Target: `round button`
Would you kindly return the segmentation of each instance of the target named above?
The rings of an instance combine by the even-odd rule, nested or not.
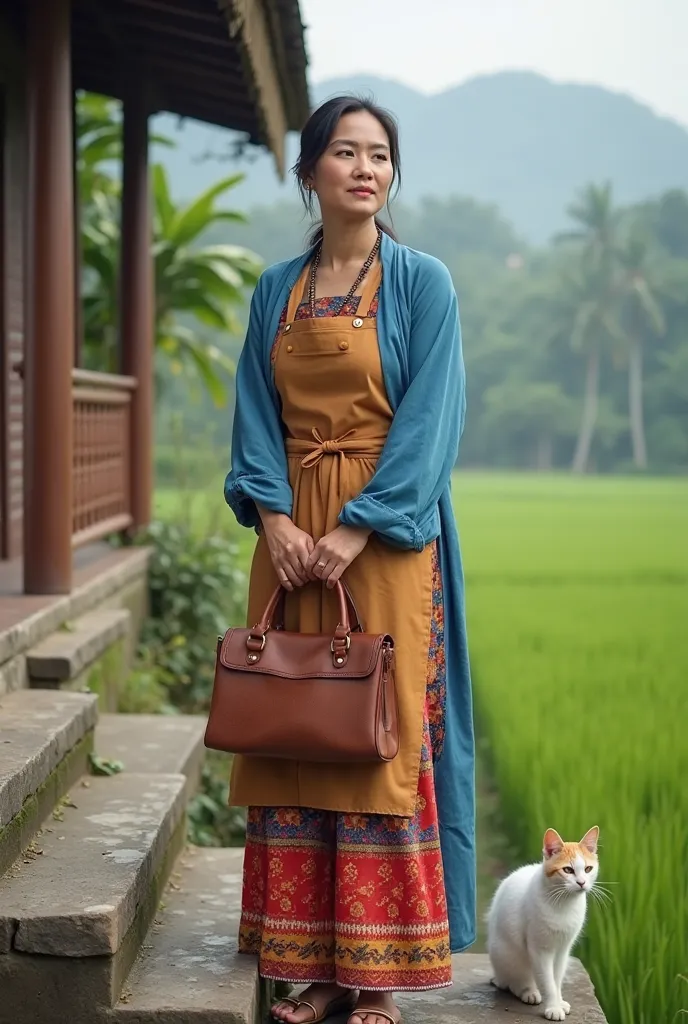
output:
[[[359,328],[363,326],[363,321],[360,317],[356,317],[353,321],[353,327],[355,328]]]
[[[284,328],[284,333],[289,333],[291,329],[291,324],[287,324]]]
[[[287,353],[291,353],[293,351],[293,347],[292,345],[288,345],[286,349]]]
[[[339,346],[340,350],[344,351],[348,350],[349,346],[349,344],[346,340],[342,340],[339,344]]]

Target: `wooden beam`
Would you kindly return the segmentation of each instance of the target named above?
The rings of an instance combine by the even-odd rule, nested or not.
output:
[[[80,186],[78,170],[78,113],[76,93],[72,90],[72,133],[73,167],[74,211],[74,229],[75,271],[74,276],[75,308],[74,345],[73,366],[78,368],[81,364],[83,355],[84,331],[84,323],[81,290],[83,251],[81,234],[82,226],[82,214],[80,196]]]
[[[206,33],[191,31],[187,28],[178,27],[162,21],[157,21],[129,12],[123,12],[117,19],[118,25],[124,26],[124,32],[129,38],[133,30],[140,28],[149,30],[155,34],[156,38],[163,38],[168,35],[201,42],[205,45],[213,47],[229,48],[230,43],[222,24],[222,20],[218,18],[219,24],[218,29]]]
[[[75,533],[72,540],[72,547],[75,549],[112,535],[126,531],[132,526],[132,517],[128,514],[121,514],[98,522]]]
[[[173,112],[176,116],[192,118],[203,122],[221,126],[246,135],[250,143],[257,146],[264,145],[263,127],[256,118],[254,109],[248,108],[243,112],[233,109],[231,118],[227,116],[226,107],[222,103],[221,98],[201,96],[189,90],[182,90],[178,92],[168,91],[165,95],[165,103],[160,109]]]
[[[217,51],[208,52],[203,46],[176,38],[167,38],[163,40],[157,40],[149,33],[145,34],[136,34],[129,40],[126,49],[128,55],[133,53],[143,66],[153,56],[160,56],[175,63],[177,72],[183,75],[185,68],[190,65],[202,68],[211,68],[222,74],[238,89],[243,93],[245,89],[244,70],[233,49],[229,57],[227,52]],[[98,45],[98,36],[84,27],[76,28],[73,35],[74,61],[78,65],[88,59],[100,63],[104,56],[100,51]],[[117,58],[115,54],[111,54],[107,63],[113,65]],[[131,78],[131,67],[127,65],[126,71]]]
[[[245,88],[245,83],[238,73],[225,63],[224,69],[221,62],[217,64],[210,62],[206,65],[200,56],[197,62],[180,53],[172,56],[164,53],[149,51],[132,44],[129,49],[129,56],[150,72],[158,70],[162,73],[156,77],[162,88],[165,82],[170,84],[176,83],[186,87],[186,76],[192,76],[204,82],[206,87],[203,92],[225,102],[225,95],[227,91],[231,92],[232,105],[251,105],[248,98],[242,99]],[[121,88],[125,90],[127,83],[133,84],[140,80],[140,75],[131,66],[124,75],[121,68],[117,67],[114,59],[107,62],[100,61],[95,54],[86,53],[75,61],[75,74],[81,76],[86,73],[97,71],[108,74],[112,80],[119,76]],[[218,92],[215,86],[220,86],[222,94]]]
[[[201,21],[208,23],[214,23],[217,27],[218,21],[220,16],[218,12],[213,13],[191,9],[187,6],[180,5],[167,2],[159,2],[159,0],[120,0],[124,4],[131,7],[148,9],[163,14],[169,14],[190,20]]]
[[[123,158],[120,290],[120,345],[122,374],[136,379],[138,387],[132,392],[130,443],[130,505],[133,529],[147,526],[151,519],[153,463],[154,284],[152,250],[152,226],[148,156],[148,109],[147,92],[143,84],[137,95],[125,99],[123,106]]]
[[[27,3],[29,140],[27,285],[27,345],[25,358],[24,481],[24,588],[26,593],[51,594],[70,592],[72,576],[72,404],[71,383],[75,322],[74,199],[70,33],[71,0],[31,0]]]
[[[186,74],[207,75],[209,81],[223,84],[234,91],[234,98],[241,100],[245,92],[245,83],[240,66],[234,65],[225,59],[206,59],[202,54],[192,51],[171,53],[163,47],[147,50],[133,43],[133,50],[148,67],[153,61],[157,66],[173,73],[176,82],[182,83]],[[249,102],[247,96],[245,102]]]

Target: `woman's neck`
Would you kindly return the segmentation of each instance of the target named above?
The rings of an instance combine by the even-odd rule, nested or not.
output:
[[[378,228],[372,218],[361,225],[323,223],[323,241],[320,265],[335,272],[337,272],[353,263],[362,264],[368,257],[376,241]]]

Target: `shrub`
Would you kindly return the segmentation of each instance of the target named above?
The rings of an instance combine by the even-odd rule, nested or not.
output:
[[[217,637],[244,615],[246,576],[236,568],[236,550],[224,537],[196,537],[190,527],[168,522],[155,522],[140,540],[154,548],[149,577],[150,599],[150,614],[142,629],[140,645],[140,670],[153,671],[157,683],[164,688],[169,703],[182,713],[203,713],[207,711],[212,690]]]

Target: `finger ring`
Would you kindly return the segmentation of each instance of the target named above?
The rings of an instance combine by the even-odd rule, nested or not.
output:
[[[317,563],[317,567],[323,569],[321,568],[325,568],[326,563],[322,561],[320,561]]]

